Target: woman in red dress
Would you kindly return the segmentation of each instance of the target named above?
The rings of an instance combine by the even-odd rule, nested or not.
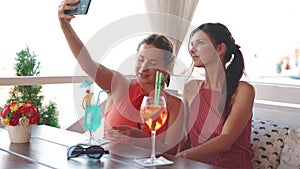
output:
[[[244,61],[243,56],[239,48],[227,27],[219,23],[207,23],[200,26],[193,31],[190,37],[189,52],[193,60],[193,67],[201,67],[205,69],[205,80],[191,80],[185,85],[184,97],[189,109],[188,143],[183,151],[178,154],[181,157],[199,161],[223,168],[236,169],[252,169],[251,159],[255,156],[250,144],[252,113],[253,104],[255,95],[254,87],[246,81],[240,81],[244,72]]]

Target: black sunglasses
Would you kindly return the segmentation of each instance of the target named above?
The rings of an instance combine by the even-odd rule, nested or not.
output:
[[[95,146],[95,145],[85,148],[79,145],[75,145],[68,148],[67,157],[68,159],[78,157],[83,154],[86,154],[88,157],[96,159],[100,159],[103,155],[104,154],[109,154],[109,151],[104,149],[103,147],[99,146]]]

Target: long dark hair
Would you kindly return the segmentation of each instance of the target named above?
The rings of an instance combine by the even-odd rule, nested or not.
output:
[[[193,36],[195,32],[199,31],[199,30],[203,31],[208,34],[208,35],[212,40],[215,45],[217,45],[223,43],[226,45],[227,49],[224,59],[225,65],[227,65],[225,69],[226,83],[226,85],[224,85],[223,92],[224,93],[226,88],[226,98],[225,107],[223,113],[227,117],[229,112],[228,111],[230,104],[231,98],[236,91],[237,88],[240,80],[242,77],[244,73],[244,60],[243,55],[239,48],[241,47],[235,43],[235,41],[230,32],[226,26],[220,23],[205,23],[196,28],[191,34],[191,36]]]
[[[166,76],[166,85],[169,86],[170,80],[170,74],[168,73],[172,72],[172,70],[174,66],[175,59],[174,52],[174,46],[173,44],[166,36],[157,34],[152,34],[142,40],[138,45],[137,50],[138,52],[142,44],[152,45],[159,49],[164,50],[164,61],[166,66],[169,66],[169,69]]]

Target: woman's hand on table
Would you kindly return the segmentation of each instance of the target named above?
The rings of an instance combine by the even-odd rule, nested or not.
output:
[[[125,135],[129,137],[138,138],[143,138],[150,137],[141,130],[130,126],[114,126],[113,125],[112,130],[114,130],[123,135]]]
[[[130,126],[114,126],[108,129],[105,129],[105,139],[112,140],[118,142],[131,143],[135,144],[139,141],[135,139],[138,138],[145,138],[150,137],[143,132],[143,131]]]

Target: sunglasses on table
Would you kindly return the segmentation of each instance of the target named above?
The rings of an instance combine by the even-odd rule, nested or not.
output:
[[[103,147],[94,145],[92,146],[86,147],[86,148],[80,145],[76,145],[68,148],[67,155],[67,159],[79,157],[81,155],[86,154],[89,158],[100,159],[103,155],[104,154],[109,154],[109,151],[104,149]]]

